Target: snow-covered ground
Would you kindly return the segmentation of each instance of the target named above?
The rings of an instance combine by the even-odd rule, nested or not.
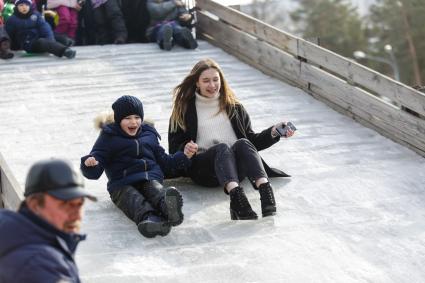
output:
[[[200,188],[187,179],[166,181],[181,189],[184,196],[185,221],[167,236],[151,239],[143,238],[132,223],[110,201],[106,191],[106,178],[86,182],[86,188],[99,197],[99,203],[87,203],[83,229],[89,238],[79,246],[76,259],[84,282],[310,282],[425,282],[425,159],[404,147],[389,140],[330,109],[299,89],[269,77],[205,42],[201,42],[198,50],[189,51],[178,48],[170,52],[160,51],[155,44],[79,47],[76,60],[68,60],[45,56],[17,58],[9,62],[0,61],[0,80],[2,84],[0,98],[0,150],[22,186],[29,167],[34,161],[54,156],[68,158],[78,167],[80,156],[88,153],[98,134],[91,121],[99,112],[109,109],[112,102],[122,94],[139,96],[144,102],[146,117],[154,119],[162,138],[161,144],[167,148],[167,130],[171,104],[171,90],[200,58],[211,57],[220,63],[230,84],[251,115],[254,130],[259,131],[281,120],[292,120],[299,130],[295,136],[260,153],[270,165],[292,174],[291,178],[276,178],[271,180],[278,205],[278,214],[274,217],[250,221],[230,221],[228,197],[218,188]],[[256,211],[260,212],[259,194],[244,183],[248,197]]]

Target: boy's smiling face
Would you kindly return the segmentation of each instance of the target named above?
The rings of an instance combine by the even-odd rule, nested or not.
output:
[[[121,120],[120,125],[121,129],[126,133],[131,136],[135,136],[137,133],[141,125],[142,121],[141,117],[137,115],[130,115],[128,116],[127,116]]]
[[[29,12],[30,8],[30,6],[25,3],[22,3],[17,6],[18,11],[22,14],[27,14]]]

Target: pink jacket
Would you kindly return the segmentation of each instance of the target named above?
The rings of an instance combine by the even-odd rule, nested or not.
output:
[[[56,8],[60,6],[64,6],[68,7],[73,8],[77,5],[77,0],[48,0],[47,3],[47,7],[48,9],[52,9]]]
[[[4,3],[3,0],[0,0],[0,26],[3,26],[3,19],[1,15],[1,13],[4,7]]]

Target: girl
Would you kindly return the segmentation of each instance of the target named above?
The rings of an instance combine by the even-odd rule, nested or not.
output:
[[[183,148],[186,143],[193,140],[198,144],[199,149],[192,162],[187,174],[196,183],[206,186],[222,186],[225,193],[230,195],[230,212],[232,220],[257,219],[257,215],[252,209],[240,183],[247,176],[256,190],[260,190],[262,217],[276,214],[276,205],[272,188],[268,180],[268,176],[278,176],[285,177],[289,176],[282,171],[268,167],[261,158],[258,151],[269,147],[280,140],[280,136],[275,127],[280,127],[283,123],[268,128],[259,133],[253,132],[249,116],[245,109],[237,99],[225,80],[223,73],[217,63],[210,59],[200,61],[195,65],[190,73],[174,90],[173,108],[169,126],[169,152],[173,153]],[[289,130],[285,137],[293,136],[293,131]]]

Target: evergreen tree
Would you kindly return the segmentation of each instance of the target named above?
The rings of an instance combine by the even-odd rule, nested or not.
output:
[[[392,45],[395,56],[400,70],[401,80],[409,85],[416,85],[425,83],[425,0],[377,0],[375,5],[371,6],[369,21],[369,35],[373,40],[368,52],[373,53],[378,56],[387,57],[383,47],[386,43]],[[375,68],[382,72],[388,71],[386,66],[376,65]]]
[[[355,7],[343,0],[299,0],[299,8],[291,13],[291,18],[298,27],[299,31],[303,38],[309,39],[319,37],[320,45],[344,56],[351,57],[355,50],[363,49],[367,45],[367,41],[361,19]]]

